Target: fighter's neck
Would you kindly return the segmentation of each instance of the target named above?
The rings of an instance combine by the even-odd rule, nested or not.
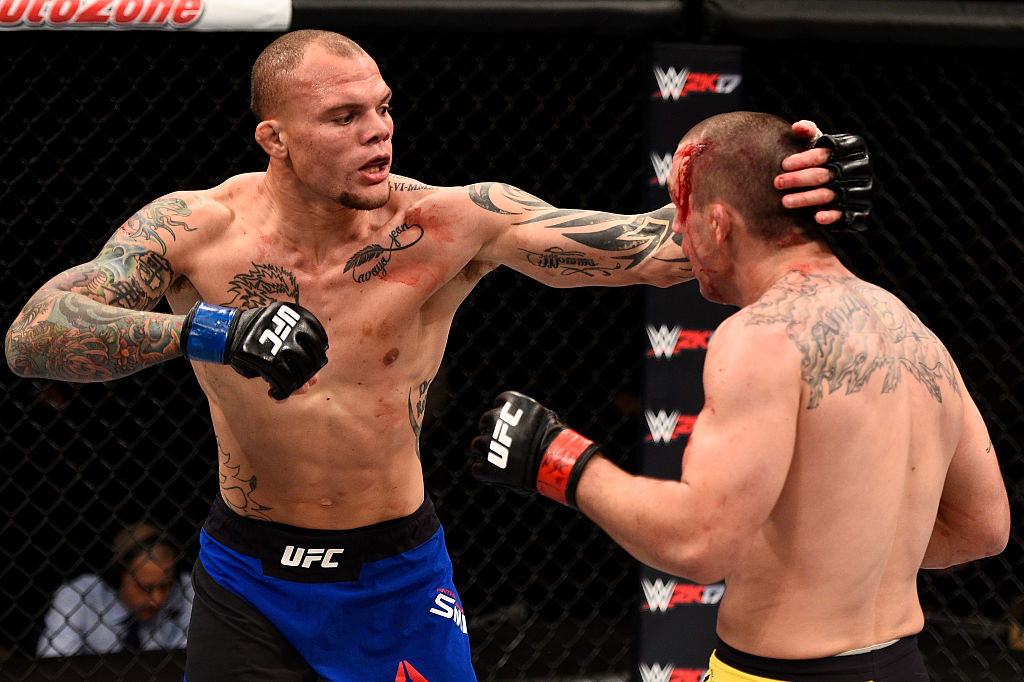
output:
[[[267,204],[275,231],[284,237],[304,243],[326,240],[335,242],[356,241],[365,241],[372,230],[374,212],[346,207],[334,200],[315,195],[306,188],[291,179],[269,169],[258,182],[257,195]]]
[[[828,248],[813,242],[809,242],[800,246],[771,251],[756,255],[736,270],[737,305],[746,306],[758,300],[774,284],[791,272],[800,272],[818,274],[850,275],[848,271]]]

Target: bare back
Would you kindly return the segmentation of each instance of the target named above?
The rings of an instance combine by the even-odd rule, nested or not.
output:
[[[767,518],[747,546],[738,547],[719,615],[719,632],[725,641],[745,651],[775,657],[817,657],[917,633],[924,623],[916,592],[916,577],[931,535],[947,469],[963,430],[965,391],[951,358],[937,337],[892,294],[849,275],[788,273],[755,302],[728,320],[727,335],[753,335],[760,346],[772,346],[764,337],[774,337],[779,354],[757,358],[756,362],[778,362],[782,372],[800,380],[789,395],[800,400],[792,456],[780,493]]]

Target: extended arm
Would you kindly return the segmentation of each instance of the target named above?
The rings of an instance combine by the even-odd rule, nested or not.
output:
[[[922,564],[922,568],[944,568],[1000,553],[1008,542],[1010,526],[1010,512],[1007,494],[993,446],[981,415],[974,401],[963,390],[965,410],[963,434],[948,468],[934,528]]]
[[[510,267],[552,286],[620,285],[639,284],[666,286],[692,279],[692,267],[682,253],[678,237],[670,232],[675,208],[670,204],[656,211],[637,215],[621,215],[595,211],[557,208],[515,187],[494,183],[483,183],[466,187],[469,201],[464,201],[466,217],[488,235],[477,259]],[[821,136],[813,122],[801,121],[793,125],[796,132],[819,146],[786,158],[783,163],[785,172],[776,177],[776,188],[791,190],[780,199],[787,208],[820,207],[815,220],[824,225],[837,225],[840,229],[865,230],[873,192],[870,160],[862,138],[850,135]]]
[[[770,338],[736,339],[720,328],[709,351],[705,368],[706,404],[696,422],[684,458],[681,480],[668,481],[629,474],[599,454],[591,442],[563,425],[552,413],[523,395],[507,393],[499,397],[498,406],[481,420],[481,434],[473,443],[474,477],[487,482],[531,490],[578,507],[633,556],[661,570],[707,584],[724,578],[740,549],[751,545],[751,538],[769,517],[785,481],[794,448],[799,395],[791,367],[776,360],[786,351]]]

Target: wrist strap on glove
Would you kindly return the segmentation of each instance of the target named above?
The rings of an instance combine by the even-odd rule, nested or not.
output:
[[[591,440],[570,429],[566,428],[558,433],[545,450],[540,462],[537,474],[536,487],[541,494],[576,509],[576,489],[584,467],[591,457],[597,452],[598,448]]]
[[[199,301],[188,313],[183,324],[180,337],[180,343],[184,356],[189,359],[226,365],[225,353],[229,334],[233,323],[237,318],[240,309],[213,305]]]

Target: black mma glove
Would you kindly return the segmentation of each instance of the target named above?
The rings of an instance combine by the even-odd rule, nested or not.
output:
[[[823,186],[832,190],[836,195],[835,200],[815,210],[840,210],[843,214],[843,220],[834,226],[825,226],[826,230],[844,229],[840,225],[851,231],[863,231],[868,229],[868,221],[873,199],[873,178],[871,162],[865,141],[861,136],[847,134],[822,135],[815,143],[813,147],[821,147],[833,150],[829,159],[823,166],[833,172],[834,178]]]
[[[485,413],[479,421],[480,435],[472,441],[473,464],[472,473],[477,480],[529,492],[535,491],[576,509],[576,488],[584,467],[599,448],[593,442],[565,426],[555,414],[533,399],[518,392],[508,391],[499,395],[495,402],[495,408]]]
[[[272,386],[271,394],[275,399],[283,400],[309,380],[326,364],[327,336],[321,324],[311,312],[294,303],[276,302],[264,307],[243,310],[197,302],[185,317],[180,336],[180,345],[187,359],[230,365],[240,374],[248,378],[261,376]]]

